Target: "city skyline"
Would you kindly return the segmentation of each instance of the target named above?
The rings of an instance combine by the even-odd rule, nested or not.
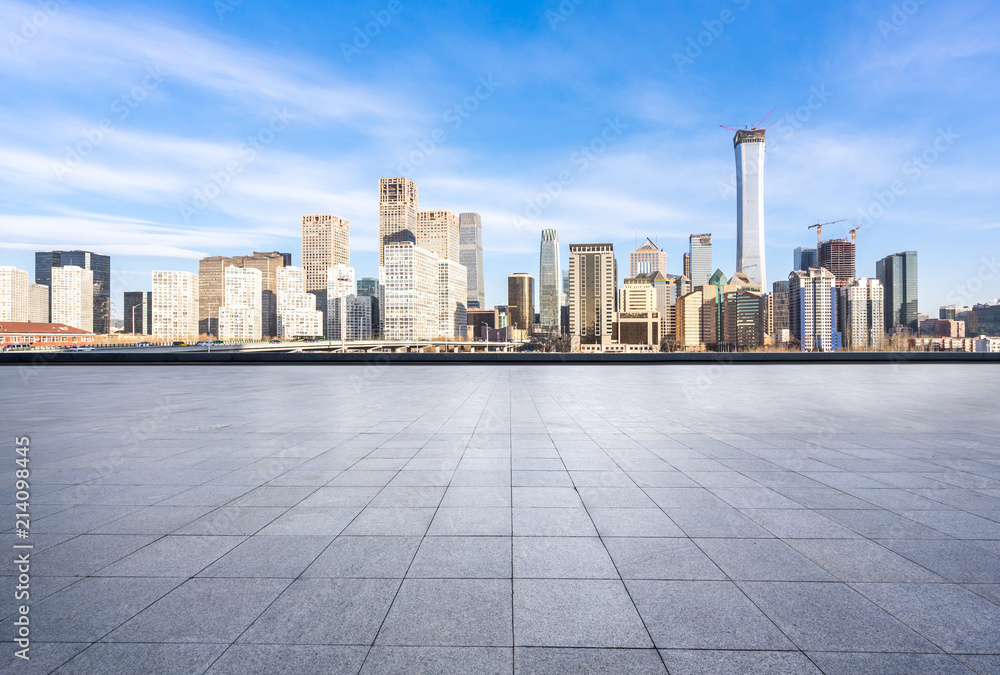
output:
[[[258,41],[280,9],[239,5],[220,16],[214,7],[130,8],[149,41],[119,26],[117,13],[100,6],[66,5],[28,42],[0,55],[0,67],[33,102],[29,111],[16,96],[3,104],[10,129],[0,161],[2,263],[27,269],[33,251],[84,248],[113,256],[113,297],[127,290],[147,290],[152,269],[190,269],[203,256],[257,250],[294,251],[302,213],[332,213],[351,221],[357,275],[377,276],[377,207],[370,197],[379,177],[407,175],[428,195],[421,207],[482,214],[484,247],[493,255],[486,269],[487,305],[504,296],[507,272],[534,268],[537,231],[556,228],[565,243],[607,241],[626,251],[638,230],[665,250],[676,274],[690,232],[713,232],[717,261],[736,260],[735,171],[727,124],[742,128],[776,107],[768,134],[766,222],[771,279],[783,279],[790,250],[813,243],[808,223],[848,219],[824,235],[843,238],[851,224],[871,220],[858,237],[859,272],[891,251],[923,250],[920,297],[930,308],[1000,297],[1000,277],[982,252],[1000,247],[994,192],[997,172],[983,151],[998,134],[988,114],[997,91],[962,73],[997,70],[999,11],[988,4],[924,5],[897,26],[890,7],[827,7],[822,16],[780,11],[782,28],[811,39],[785,45],[780,56],[770,55],[758,37],[772,26],[775,12],[767,3],[735,4],[728,25],[706,8],[654,8],[655,39],[638,20],[597,5],[580,5],[564,17],[556,3],[398,13],[359,53],[343,53],[377,8],[303,6],[293,21],[324,26],[322,40],[308,30]],[[404,66],[427,32],[450,36],[450,49],[422,55],[422,67]],[[581,42],[606,44],[616,57],[581,64],[569,58]],[[9,2],[12,32],[19,35],[18,18],[38,11],[31,3]],[[967,285],[982,269],[988,277],[974,294]],[[697,40],[716,21],[723,32]],[[748,78],[743,57],[758,64]],[[114,66],[91,68],[94,58]],[[460,48],[460,63],[447,55]]]

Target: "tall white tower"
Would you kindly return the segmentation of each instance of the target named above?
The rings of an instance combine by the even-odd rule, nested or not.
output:
[[[763,171],[765,147],[765,129],[739,129],[734,137],[737,180],[737,256],[736,271],[741,272],[760,285],[760,289],[766,288],[763,199]]]

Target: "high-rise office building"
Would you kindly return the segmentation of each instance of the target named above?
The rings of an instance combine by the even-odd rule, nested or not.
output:
[[[324,331],[322,312],[316,309],[316,296],[305,291],[305,271],[299,267],[283,266],[276,270],[276,296],[277,336],[283,338],[306,337],[321,337]]]
[[[468,279],[467,284],[468,291],[467,309],[486,309],[485,296],[482,232],[480,214],[472,212],[459,214],[460,238],[460,249],[459,262],[467,268]]]
[[[151,291],[124,292],[124,334],[152,335],[152,309],[153,303]]]
[[[683,270],[682,274],[690,280],[691,271],[690,258],[690,253],[686,251],[683,255]]]
[[[0,321],[15,322],[29,322],[29,284],[27,271],[10,266],[0,266]]]
[[[440,300],[438,256],[417,246],[411,242],[392,242],[384,246],[384,264],[380,266],[380,282],[383,288],[383,338],[387,340],[429,340],[439,335],[440,325]]]
[[[612,243],[598,244],[570,244],[569,273],[570,277],[569,308],[570,336],[579,337],[581,344],[608,344],[612,338],[614,318],[617,311],[618,291],[618,271]]]
[[[28,322],[46,323],[50,323],[50,292],[49,287],[41,284],[29,283],[28,292]]]
[[[152,334],[155,338],[171,341],[185,341],[197,338],[199,333],[199,294],[198,275],[190,272],[174,271],[154,271],[152,273],[153,321]]]
[[[262,272],[258,269],[231,265],[225,268],[224,279],[224,293],[223,304],[219,312],[219,339],[230,341],[253,341],[262,339]]]
[[[459,262],[460,254],[460,230],[458,217],[452,212],[445,210],[425,210],[417,212],[416,245],[432,252],[442,258]]]
[[[882,347],[885,335],[884,322],[884,298],[882,284],[877,279],[860,278],[838,288],[838,329],[841,333],[844,347],[857,350],[878,349]]]
[[[641,272],[631,278],[625,279],[619,294],[619,310],[616,314],[615,326],[613,330],[613,337],[619,344],[640,345],[648,345],[654,347],[653,351],[658,351],[661,340],[661,328],[662,316],[659,309],[664,290],[662,282],[666,279],[660,271],[653,272]],[[661,283],[660,289],[653,285],[657,281]]]
[[[963,321],[967,320],[968,314],[973,310],[972,306],[966,306],[951,305],[947,306],[941,306],[939,309],[939,319],[946,320],[950,320]]]
[[[111,276],[110,256],[98,254],[87,251],[74,250],[72,251],[51,251],[35,253],[35,283],[48,286],[52,291],[52,269],[61,267],[73,266],[92,271],[94,288],[92,294],[93,306],[90,312],[93,324],[93,333],[98,334],[109,334],[111,330],[111,303],[110,296]],[[54,300],[50,300],[50,307],[54,306]]]
[[[636,278],[641,274],[659,272],[666,276],[667,273],[667,264],[666,253],[658,248],[654,242],[650,239],[646,238],[642,245],[630,253],[630,278]]]
[[[354,268],[346,265],[338,264],[327,268],[326,294],[328,311],[325,334],[328,339],[343,340],[352,339],[348,334],[348,328],[349,316],[351,308],[349,299],[357,296],[356,276]]]
[[[379,279],[374,277],[363,277],[357,281],[357,292],[358,296],[366,296],[372,298],[371,309],[371,325],[373,337],[381,334],[381,320],[379,311],[381,302],[381,297]]]
[[[902,329],[916,333],[919,327],[918,308],[917,251],[907,251],[894,254],[876,262],[876,276],[884,288],[884,309],[885,333],[892,334]]]
[[[691,281],[692,288],[708,284],[713,271],[712,260],[712,247],[711,234],[696,234],[689,237],[689,244],[690,248],[688,266],[691,270],[685,274]]]
[[[326,287],[328,267],[339,264],[350,265],[350,225],[348,220],[332,214],[313,214],[302,216],[302,267],[305,272],[306,291],[315,295],[317,302],[317,309],[323,313],[325,327],[327,314]]]
[[[737,131],[733,139],[735,152],[737,179],[737,255],[736,272],[745,274],[761,288],[766,288],[764,219],[763,202],[763,179],[765,148],[765,129],[745,129]]]
[[[416,184],[408,178],[397,177],[393,178],[381,178],[379,188],[379,267],[385,265],[384,248],[391,243],[416,243],[418,208],[418,192]]]
[[[966,335],[973,337],[991,337],[1000,336],[1000,301],[995,300],[991,303],[982,303],[974,305],[967,315],[966,324]]]
[[[723,333],[722,340],[727,349],[738,351],[748,351],[764,345],[765,322],[763,297],[758,290],[755,281],[751,281],[744,273],[736,273],[730,283],[730,287],[724,295],[722,307],[723,321]]]
[[[527,273],[516,273],[508,275],[508,302],[509,324],[513,331],[515,339],[529,339],[534,321],[534,277]]]
[[[855,277],[855,244],[845,238],[822,241],[819,247],[819,266],[829,270],[834,274],[837,287],[847,286]]]
[[[835,277],[831,272],[823,268],[809,268],[811,269],[793,271],[789,276],[789,319],[791,336],[797,340],[802,351],[832,351],[839,347],[836,332],[837,321],[836,317],[837,305],[835,294]]]
[[[465,267],[452,260],[440,258],[438,262],[439,320],[439,327],[440,335],[447,338],[467,336],[467,327],[468,273]]]
[[[818,251],[816,247],[795,247],[793,255],[793,270],[807,270],[813,267],[820,267]]]
[[[255,269],[261,272],[261,327],[262,335],[271,336],[277,335],[276,297],[276,271],[291,260],[291,254],[276,252],[255,252],[251,255],[231,256],[210,256],[199,261],[199,332],[208,335],[218,335],[218,308],[224,304],[225,270],[231,266],[242,268]]]
[[[53,267],[51,271],[51,294],[52,298],[51,313],[52,322],[63,324],[93,333],[94,288],[94,271],[71,265],[59,267]]]
[[[771,312],[772,334],[776,334],[780,331],[789,329],[789,284],[787,280],[775,281],[772,286],[771,303]]]
[[[560,334],[561,312],[560,274],[561,272],[558,234],[555,229],[546,229],[542,231],[540,247],[539,292],[539,302],[540,324],[543,332],[550,335]]]

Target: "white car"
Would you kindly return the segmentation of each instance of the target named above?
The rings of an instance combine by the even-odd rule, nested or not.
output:
[[[82,345],[73,346],[69,347],[67,351],[78,352],[91,352],[95,351],[95,347]]]

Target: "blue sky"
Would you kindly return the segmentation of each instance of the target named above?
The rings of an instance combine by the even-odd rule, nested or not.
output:
[[[83,248],[112,255],[114,301],[119,316],[122,291],[149,289],[151,269],[196,270],[200,256],[276,249],[300,255],[300,214],[331,212],[351,220],[352,263],[360,276],[377,276],[377,187],[380,176],[407,175],[418,183],[421,208],[480,212],[483,220],[488,304],[505,303],[507,273],[537,270],[540,230],[557,228],[565,257],[569,243],[613,242],[623,273],[636,238],[653,237],[667,253],[670,272],[679,273],[689,233],[713,232],[716,266],[730,276],[735,268],[735,170],[731,134],[718,125],[742,126],[771,115],[765,171],[767,281],[788,276],[794,246],[816,243],[809,222],[848,219],[823,231],[839,237],[858,222],[858,274],[873,276],[875,259],[906,249],[920,252],[920,309],[933,315],[940,304],[984,302],[1000,295],[1000,169],[995,158],[1000,139],[1000,7],[990,0],[823,3],[722,0],[704,3],[618,3],[584,0],[521,3],[376,1],[327,3],[208,0],[158,3],[0,0],[0,263],[33,270],[33,250]]]

